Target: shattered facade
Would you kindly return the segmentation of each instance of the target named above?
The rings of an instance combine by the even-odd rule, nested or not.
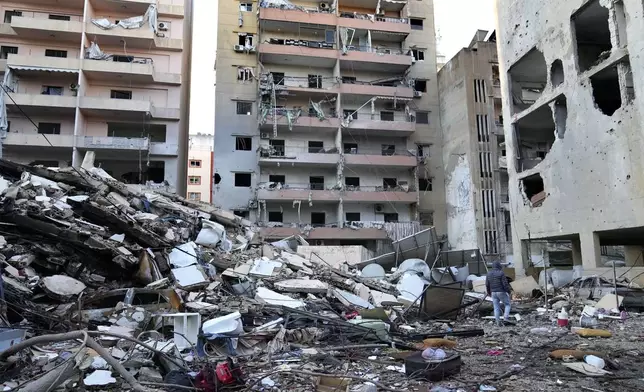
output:
[[[118,179],[130,183],[166,183],[168,188],[185,193],[188,120],[188,100],[191,0],[78,0],[62,2],[31,1],[2,1],[0,13],[4,19],[0,29],[0,76],[5,90],[0,99],[0,116],[1,144],[4,157],[17,162],[55,167],[79,166],[86,151],[95,151],[98,165]]]
[[[644,11],[640,0],[549,1],[499,0],[498,5],[498,43],[509,178],[514,258],[518,268],[531,266],[533,241],[566,241],[570,243],[573,262],[589,273],[604,266],[601,261],[606,248],[623,245],[626,268],[617,273],[638,274],[642,265],[644,214],[642,207],[642,114],[641,95],[644,87],[639,52],[643,43],[636,38],[644,28]]]
[[[444,189],[436,81],[435,45],[432,1],[379,1],[355,2],[348,0],[332,2],[264,1],[257,3],[219,3],[219,26],[217,63],[214,202],[266,227],[264,234],[274,238],[304,232],[311,238],[323,242],[340,238],[354,242],[380,239],[381,231],[371,229],[386,222],[399,222],[403,225],[434,225],[441,234],[445,233]]]
[[[445,166],[448,239],[451,247],[455,249],[480,249],[488,260],[506,259],[506,254],[512,256],[512,242],[508,196],[508,179],[503,128],[503,119],[499,73],[495,33],[479,30],[468,47],[463,49],[444,65],[438,73],[441,123],[443,139],[443,161]]]

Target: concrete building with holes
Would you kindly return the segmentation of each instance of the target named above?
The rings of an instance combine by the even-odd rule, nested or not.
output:
[[[188,169],[187,200],[197,201],[210,202],[213,189],[213,164],[214,160],[213,149],[213,134],[193,134],[189,136],[188,147]]]
[[[79,166],[86,151],[96,151],[96,164],[118,179],[128,182],[165,181],[183,193],[186,185],[187,127],[191,0],[9,0],[0,2],[0,67],[6,91],[3,95],[6,132],[1,139],[3,157],[22,163],[52,166]],[[128,19],[143,15],[141,20]]]
[[[442,160],[436,72],[433,4],[432,0],[416,1],[341,0],[335,2],[266,0],[261,2],[220,2],[217,61],[214,203],[260,223],[269,238],[299,233],[328,244],[335,242],[352,243],[386,236],[385,231],[374,229],[386,222],[404,225],[435,225],[440,235],[446,232]]]
[[[601,263],[602,247],[623,246],[628,275],[639,274],[644,263],[641,256],[644,243],[644,165],[641,152],[644,148],[644,67],[642,53],[644,42],[639,38],[644,30],[644,7],[641,0],[570,0],[566,1],[498,0],[498,27],[497,32],[505,133],[508,155],[509,188],[514,258],[518,265],[529,266],[534,255],[531,244],[535,241],[569,241],[574,264],[583,266],[585,273],[591,273],[605,266]]]
[[[460,51],[441,68],[438,74],[441,125],[443,138],[443,160],[445,168],[448,240],[451,247],[457,249],[480,249],[488,260],[506,260],[506,255],[512,258],[512,243],[508,194],[508,178],[503,128],[503,119],[499,73],[495,33],[479,30],[468,46]]]

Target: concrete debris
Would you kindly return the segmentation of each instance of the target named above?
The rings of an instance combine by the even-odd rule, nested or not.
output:
[[[265,243],[254,225],[228,211],[160,191],[120,183],[93,165],[89,158],[81,169],[48,169],[0,160],[0,174],[6,183],[2,195],[0,251],[1,280],[0,337],[0,390],[77,389],[79,381],[94,388],[152,391],[155,383],[211,390],[233,389],[307,392],[316,390],[371,391],[430,390],[425,379],[432,379],[431,390],[555,390],[560,378],[570,390],[605,390],[601,382],[609,373],[623,390],[644,390],[639,370],[644,351],[641,284],[622,279],[617,282],[581,274],[544,272],[544,283],[552,287],[546,299],[537,274],[513,278],[512,322],[496,327],[491,296],[486,293],[485,266],[444,258],[431,231],[403,238],[399,255],[384,247],[380,255],[361,246],[311,246],[300,235]],[[557,316],[565,307],[571,328],[557,326]]]

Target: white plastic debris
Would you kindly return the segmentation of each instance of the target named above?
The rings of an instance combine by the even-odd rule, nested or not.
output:
[[[238,335],[243,333],[243,326],[240,312],[234,312],[227,315],[209,320],[203,323],[202,330],[205,335]]]
[[[269,377],[266,377],[261,380],[261,384],[264,386],[273,388],[271,387],[275,386],[275,382]]]
[[[123,242],[125,238],[125,234],[114,234],[108,239],[121,243]]]
[[[275,292],[263,287],[257,289],[255,297],[256,300],[272,305],[281,306],[285,306],[291,308],[303,308],[306,306],[304,302]]]
[[[385,271],[383,267],[378,264],[374,263],[364,267],[361,272],[362,277],[368,279],[374,278],[377,279],[381,279],[385,278]]]
[[[84,379],[84,384],[88,386],[101,385],[107,385],[112,383],[116,383],[116,379],[111,376],[111,372],[106,370],[96,370]]]
[[[225,236],[225,230],[224,226],[218,223],[207,220],[202,220],[202,228],[197,237],[194,243],[204,246],[214,248]]]
[[[196,248],[196,244],[193,242],[189,242],[173,249],[168,256],[170,264],[176,267],[186,267],[197,263]]]
[[[195,285],[207,283],[208,279],[205,273],[201,267],[196,265],[191,265],[181,268],[171,269],[172,273],[178,285],[184,288]]]

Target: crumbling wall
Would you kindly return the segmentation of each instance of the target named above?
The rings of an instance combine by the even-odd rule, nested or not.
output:
[[[473,197],[474,187],[467,155],[461,155],[452,157],[448,162],[449,171],[446,174],[446,195],[448,226],[448,237],[450,246],[454,249],[474,249],[478,248],[476,224],[476,214]]]

